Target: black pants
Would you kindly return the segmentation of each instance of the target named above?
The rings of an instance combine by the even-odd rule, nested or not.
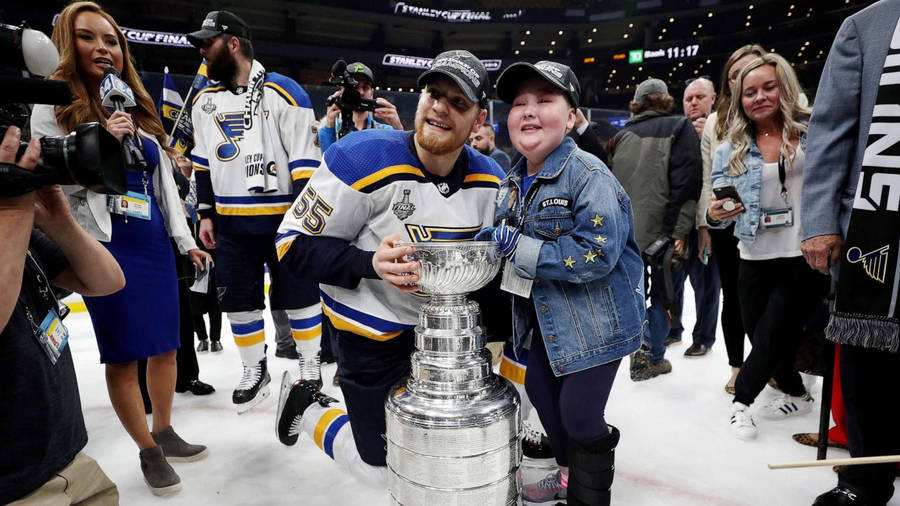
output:
[[[804,325],[821,305],[828,289],[828,277],[809,268],[802,256],[758,261],[740,260],[739,283],[741,294],[741,304],[744,326],[752,337],[753,346],[737,378],[735,401],[750,405],[765,386],[769,378],[774,378],[783,392],[796,396],[804,395],[805,391],[801,377],[794,367],[797,347],[803,332]]]
[[[588,447],[610,433],[604,416],[606,406],[621,359],[556,378],[551,368],[540,330],[535,328],[529,353],[525,384],[526,391],[552,443],[554,457],[560,466],[569,466],[568,448],[572,441]]]
[[[722,297],[721,323],[729,364],[733,367],[741,367],[744,359],[744,340],[745,332],[741,312],[738,283],[739,261],[738,240],[733,234],[734,224],[723,230],[709,229],[712,245],[712,253],[716,258],[716,263],[721,281]]]
[[[900,424],[896,415],[897,407],[900,403],[900,354],[841,344],[840,360],[841,387],[847,414],[847,435],[851,457],[858,457],[900,454]],[[868,504],[875,506],[884,505],[893,495],[897,467],[896,463],[873,465],[843,466],[838,473],[840,486],[848,487],[865,496]]]
[[[190,279],[179,275],[178,285],[179,305],[179,324],[180,346],[176,354],[177,370],[176,385],[185,386],[191,381],[199,378],[199,367],[194,346],[194,321],[191,314],[190,297],[188,283],[193,283],[193,275]],[[179,262],[193,265],[187,258],[178,254],[176,249],[176,266]]]
[[[393,385],[410,375],[411,368],[410,357],[415,348],[413,330],[408,330],[389,340],[381,342],[345,331],[335,330],[340,368],[340,387],[344,397],[351,428],[358,451],[362,460],[369,465],[386,466],[386,449],[384,436],[386,432],[385,401]]]

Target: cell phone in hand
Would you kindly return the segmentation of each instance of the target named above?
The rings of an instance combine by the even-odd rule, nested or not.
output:
[[[713,189],[716,199],[721,200],[725,199],[730,198],[736,203],[743,203],[741,198],[734,185],[729,185],[727,186],[717,187]]]

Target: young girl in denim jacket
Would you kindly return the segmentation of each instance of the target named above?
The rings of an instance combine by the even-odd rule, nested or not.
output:
[[[552,442],[555,457],[561,469],[538,483],[524,486],[525,500],[539,502],[568,498],[568,504],[608,504],[614,469],[614,452],[620,432],[605,423],[604,410],[620,360],[640,347],[644,322],[643,265],[633,233],[633,216],[629,197],[602,161],[578,148],[565,133],[573,127],[580,88],[572,70],[559,63],[544,61],[534,64],[519,62],[508,67],[497,81],[497,95],[511,106],[508,123],[512,143],[523,156],[501,185],[494,225],[481,232],[499,243],[508,259],[503,271],[504,285],[513,294],[513,334],[516,353],[521,353],[529,334],[531,341],[525,387]]]

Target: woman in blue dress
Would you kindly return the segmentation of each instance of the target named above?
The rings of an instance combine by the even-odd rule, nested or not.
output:
[[[139,458],[145,481],[153,493],[159,495],[177,492],[181,487],[180,479],[166,460],[196,461],[207,454],[206,446],[186,444],[172,429],[170,418],[176,375],[176,353],[179,346],[179,319],[176,271],[168,237],[175,239],[180,251],[201,267],[208,255],[197,248],[183,218],[179,199],[172,175],[172,160],[163,145],[165,134],[150,97],[130,61],[128,45],[114,19],[93,2],[75,2],[62,10],[51,37],[60,52],[60,64],[51,78],[66,81],[73,93],[73,103],[67,106],[35,106],[30,125],[34,136],[57,135],[74,130],[79,123],[98,121],[120,141],[127,135],[138,139],[147,163],[144,171],[127,173],[129,196],[106,196],[78,187],[67,188],[73,212],[81,225],[105,245],[119,263],[126,277],[126,289],[109,296],[85,298],[97,339],[101,360],[105,364],[108,390],[112,404],[121,422],[140,449]],[[101,104],[99,88],[107,68],[114,68],[133,92],[137,103],[130,113],[110,112]],[[138,383],[136,361],[148,358],[147,381],[153,408],[152,432],[148,427]]]

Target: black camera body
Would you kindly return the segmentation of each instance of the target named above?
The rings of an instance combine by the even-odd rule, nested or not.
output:
[[[684,260],[680,257],[675,257],[674,253],[675,247],[673,238],[666,235],[660,235],[657,239],[646,248],[641,254],[645,264],[655,268],[663,268],[668,262],[671,266],[671,272],[679,272],[683,267]]]
[[[0,163],[0,197],[18,196],[47,185],[60,184],[72,184],[79,185],[100,193],[124,194],[128,191],[120,142],[97,122],[78,125],[75,131],[66,135],[44,137],[40,139],[41,153],[37,166],[31,171],[10,163]],[[47,75],[55,68],[58,55],[46,52],[53,47],[42,33],[23,26],[0,25],[0,69],[12,69],[0,75],[0,89],[5,90],[0,97],[0,136],[4,135],[9,127],[14,126],[25,130],[31,114],[31,104],[69,105],[72,101],[72,94],[65,82],[33,77],[22,77],[23,71],[29,74]],[[17,161],[22,155],[28,143],[22,142],[17,154]],[[29,40],[43,51],[35,56],[33,47],[29,47]]]
[[[342,89],[342,93],[334,97],[330,97],[326,102],[326,107],[336,104],[341,111],[341,119],[342,123],[341,128],[337,135],[339,139],[351,131],[352,119],[352,113],[355,111],[363,111],[372,112],[379,107],[373,99],[363,98],[358,89],[358,82],[347,69],[347,64],[343,59],[336,61],[332,68],[332,75],[329,81],[338,84]]]

